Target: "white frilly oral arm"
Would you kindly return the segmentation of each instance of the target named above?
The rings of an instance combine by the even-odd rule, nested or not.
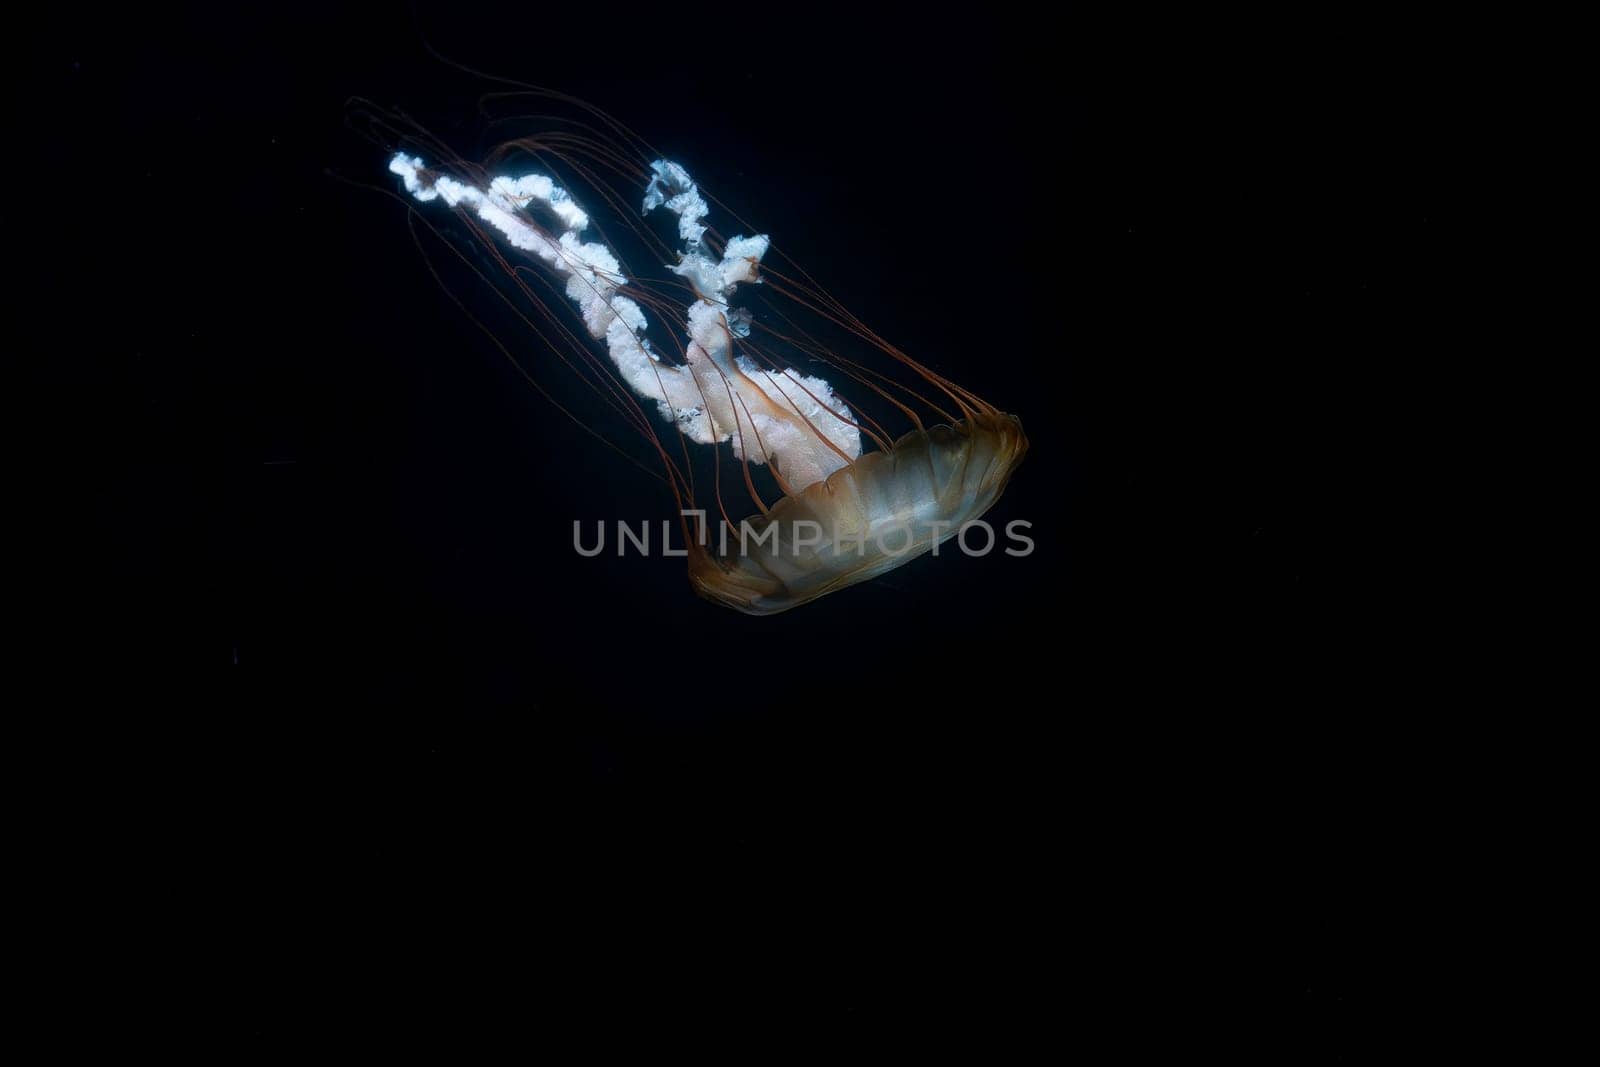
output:
[[[728,301],[738,283],[759,283],[758,264],[770,245],[765,235],[729,239],[719,260],[710,259],[702,243],[708,206],[685,170],[671,161],[656,161],[643,205],[646,212],[662,205],[677,215],[684,249],[674,270],[693,287],[698,297],[687,310],[689,339],[685,365],[666,364],[649,347],[646,315],[636,302],[617,290],[627,284],[616,255],[602,243],[581,240],[589,218],[568,193],[543,174],[495,178],[486,191],[443,174],[427,174],[422,159],[397,153],[388,166],[418,202],[442,200],[450,207],[471,210],[514,248],[529,253],[567,281],[566,292],[580,312],[590,336],[606,343],[608,356],[636,395],[656,401],[663,417],[696,442],[708,444],[731,440],[736,455],[757,463],[774,462],[794,492],[826,476],[860,454],[860,433],[846,420],[850,414],[823,378],[792,374],[786,382],[731,351],[732,336],[748,333],[747,316],[730,315]],[[562,231],[557,239],[527,217],[534,209],[556,221]]]

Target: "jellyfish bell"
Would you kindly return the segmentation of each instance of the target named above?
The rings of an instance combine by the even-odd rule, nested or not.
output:
[[[779,501],[758,524],[747,525],[738,553],[691,552],[689,574],[696,591],[717,602],[751,614],[773,614],[891,570],[953,538],[965,524],[980,517],[998,498],[1028,445],[1017,418],[991,409],[950,424],[907,432],[886,451],[872,452]]]
[[[689,171],[589,104],[542,90],[518,95],[564,106],[570,114],[548,117],[539,132],[504,142],[480,165],[460,161],[428,134],[393,115],[378,123],[393,151],[387,164],[415,217],[434,229],[429,212],[453,211],[468,242],[490,266],[479,272],[547,351],[579,375],[647,443],[678,506],[691,585],[702,597],[756,616],[781,612],[899,567],[958,535],[996,502],[1028,448],[1020,422],[881,339],[779,252],[768,235],[746,225],[726,236],[716,228],[723,206],[698,186]],[[717,449],[709,487],[693,451]],[[739,476],[724,475],[724,446]],[[639,251],[624,255],[623,236]]]

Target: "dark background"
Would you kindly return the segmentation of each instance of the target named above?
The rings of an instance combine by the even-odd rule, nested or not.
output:
[[[113,736],[180,754],[174,809],[224,796],[230,837],[303,847],[333,867],[417,863],[508,890],[556,843],[624,862],[644,895],[684,857],[712,858],[741,872],[720,891],[745,906],[782,886],[813,902],[780,917],[828,944],[829,913],[876,928],[867,964],[839,967],[826,1003],[851,1012],[954,986],[921,975],[998,974],[982,997],[1172,1013],[1220,985],[1294,1031],[1303,1060],[1332,1059],[1360,1040],[1342,1000],[1368,960],[1353,933],[1387,908],[1383,874],[1406,848],[1383,824],[1407,727],[1387,671],[1404,646],[1381,549],[1390,512],[1369,476],[1381,452],[1385,369],[1417,342],[1413,316],[1434,252],[1429,187],[1414,170],[1433,129],[1424,57],[1371,26],[1169,26],[1161,39],[994,5],[951,18],[919,11],[732,8],[712,30],[681,13],[435,15],[335,6],[273,14],[169,14],[46,28],[37,38],[29,160],[69,190],[39,258],[54,298],[41,303],[73,399],[41,450],[61,530],[66,567],[40,625],[63,691],[129,707]],[[469,157],[492,143],[475,110],[484,85],[428,55],[428,45],[464,64],[572,92],[613,112],[743,211],[879,332],[1024,421],[1033,448],[990,520],[1031,520],[1034,556],[928,559],[781,617],[748,619],[694,598],[676,561],[575,557],[571,521],[671,515],[660,488],[567,425],[455,309],[428,275],[395,202],[346,179],[386,186],[385,159],[345,124],[352,94],[405,111]]]

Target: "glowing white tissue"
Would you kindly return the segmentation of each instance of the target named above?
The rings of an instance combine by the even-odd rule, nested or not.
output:
[[[642,206],[648,212],[663,206],[678,216],[678,234],[683,243],[679,263],[670,269],[691,283],[698,297],[687,310],[688,339],[685,365],[668,364],[649,349],[647,318],[637,302],[617,291],[629,283],[615,254],[604,244],[581,239],[590,219],[570,195],[545,174],[494,178],[486,191],[442,174],[427,174],[423,159],[396,153],[388,166],[418,202],[441,200],[454,209],[469,210],[499,233],[509,246],[531,254],[565,280],[566,295],[577,306],[589,335],[605,342],[610,359],[634,393],[657,402],[662,417],[696,443],[731,441],[735,456],[757,463],[772,462],[795,493],[861,455],[860,432],[849,422],[850,412],[825,380],[791,371],[776,373],[733,353],[732,340],[750,333],[749,311],[730,308],[728,301],[738,284],[760,284],[759,263],[771,245],[766,235],[730,238],[719,261],[707,255],[703,242],[709,210],[691,177],[678,163],[656,160]],[[562,231],[556,236],[535,218],[552,220]]]

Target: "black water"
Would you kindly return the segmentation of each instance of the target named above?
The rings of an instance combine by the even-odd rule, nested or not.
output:
[[[993,9],[962,18],[735,8],[717,31],[675,33],[526,12],[475,21],[348,8],[272,14],[166,14],[48,30],[35,51],[39,116],[13,171],[68,188],[40,259],[55,295],[47,333],[73,388],[66,418],[40,444],[68,552],[42,622],[66,701],[87,685],[123,708],[108,736],[181,754],[172,811],[229,805],[228,836],[259,837],[288,817],[335,867],[352,851],[420,854],[469,878],[505,879],[552,838],[632,859],[643,895],[671,857],[713,855],[745,871],[745,899],[778,879],[877,914],[903,960],[985,959],[1020,1005],[1081,997],[1139,1016],[1114,990],[1125,979],[1164,1011],[1150,972],[1040,985],[1023,972],[1071,968],[1072,942],[1198,943],[1174,971],[1200,997],[1221,909],[1258,896],[1274,930],[1260,971],[1222,971],[1277,1019],[1312,1018],[1291,1059],[1321,1061],[1354,1041],[1324,985],[1351,973],[1327,929],[1358,925],[1367,851],[1393,783],[1390,669],[1405,648],[1381,545],[1386,505],[1361,485],[1377,454],[1386,369],[1416,337],[1408,315],[1432,249],[1428,197],[1403,166],[1420,148],[1399,89],[1297,46],[1252,52],[1252,61],[1113,62],[1103,30]],[[571,523],[670,516],[660,487],[565,423],[450,303],[422,266],[396,203],[342,178],[388,184],[383,157],[347,129],[349,96],[402,110],[469,155],[495,140],[474,109],[486,86],[429,57],[424,41],[464,63],[570,91],[612,111],[745,213],[880,333],[1023,420],[1033,448],[991,520],[1031,522],[1032,556],[929,559],[779,618],[747,619],[694,598],[676,561],[574,555]],[[902,986],[855,974],[835,982],[841,1012],[898,1001]]]

